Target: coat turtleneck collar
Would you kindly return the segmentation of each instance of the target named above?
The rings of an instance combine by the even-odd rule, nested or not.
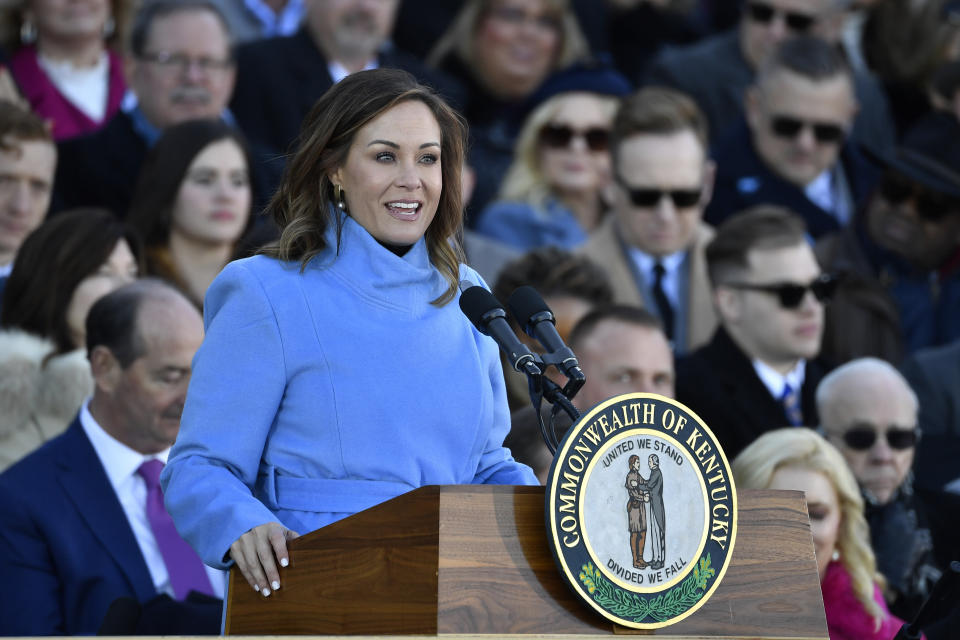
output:
[[[325,233],[329,248],[317,257],[318,266],[344,281],[359,294],[382,305],[414,313],[426,311],[430,302],[440,296],[447,288],[447,282],[431,262],[425,238],[421,238],[402,256],[397,255],[381,244],[363,227],[349,216],[340,214],[341,227],[338,247],[336,225],[332,223]]]

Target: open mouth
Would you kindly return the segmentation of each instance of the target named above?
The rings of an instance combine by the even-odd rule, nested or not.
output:
[[[385,206],[389,214],[396,219],[407,221],[412,221],[417,219],[422,208],[422,203],[418,201],[393,201],[385,203]]]

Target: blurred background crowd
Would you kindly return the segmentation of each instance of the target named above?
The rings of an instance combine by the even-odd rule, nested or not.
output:
[[[400,67],[435,89],[468,121],[469,148],[463,174],[466,224],[461,237],[468,260],[503,301],[520,285],[534,285],[548,301],[589,380],[575,402],[582,411],[619,392],[650,391],[683,401],[716,433],[744,486],[806,489],[831,634],[842,638],[890,637],[890,613],[910,620],[960,546],[960,311],[960,3],[955,0],[196,0],[0,0],[0,471],[64,431],[96,384],[87,355],[86,313],[105,294],[146,275],[163,279],[202,311],[205,291],[223,267],[277,237],[274,223],[263,214],[308,112],[323,92],[350,73],[377,67]],[[504,370],[515,422],[507,445],[543,477],[551,462],[526,399],[526,381],[507,366]],[[930,639],[952,637],[946,624],[926,630]],[[852,601],[864,611],[862,621],[846,615]]]

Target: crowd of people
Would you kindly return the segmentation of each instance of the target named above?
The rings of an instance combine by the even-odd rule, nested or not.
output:
[[[733,463],[738,486],[806,490],[830,638],[889,640],[918,610],[960,547],[952,526],[960,516],[960,118],[960,3],[950,0],[138,0],[4,0],[0,5],[0,571],[17,589],[0,603],[0,635],[96,633],[117,597],[137,601],[135,633],[218,633],[225,571],[233,565],[263,598],[280,588],[291,539],[424,484],[542,482],[551,462],[525,384],[454,303],[468,284],[489,288],[503,303],[522,284],[542,293],[588,378],[574,402],[581,411],[617,394],[646,391],[678,399],[705,420]],[[960,613],[924,628],[928,640],[948,639]],[[540,348],[514,323],[519,340]]]

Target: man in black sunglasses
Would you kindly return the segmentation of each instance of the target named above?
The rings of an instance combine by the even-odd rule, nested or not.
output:
[[[857,480],[863,493],[878,570],[887,578],[888,603],[894,614],[908,620],[913,618],[919,606],[928,595],[951,553],[957,548],[954,525],[960,515],[957,511],[960,498],[923,491],[914,486],[911,473],[916,447],[921,435],[917,426],[919,406],[917,396],[901,373],[887,362],[874,358],[860,358],[839,367],[824,378],[817,389],[816,400],[824,435],[840,451]],[[924,628],[929,638],[956,637],[952,635],[937,635],[934,630]]]
[[[818,360],[824,307],[832,292],[832,279],[821,272],[807,240],[803,220],[785,209],[767,206],[741,212],[721,225],[706,254],[714,301],[721,322],[710,342],[677,363],[677,399],[691,407],[716,434],[728,457],[734,457],[763,432],[789,425],[800,427],[818,424],[813,392],[828,367]]]
[[[737,27],[688,46],[665,48],[651,64],[643,83],[674,87],[692,96],[704,111],[710,124],[711,147],[715,147],[736,123],[744,118],[744,94],[755,79],[755,74],[780,43],[795,36],[808,35],[819,37],[840,49],[843,28],[850,15],[851,8],[849,0],[749,0],[742,3],[741,18]],[[874,140],[885,144],[893,144],[894,132],[886,98],[881,86],[865,69],[854,72],[858,101],[862,106],[852,133],[854,138],[861,141]]]
[[[711,304],[703,252],[713,232],[702,222],[702,212],[710,197],[713,179],[713,165],[706,156],[706,122],[692,99],[673,90],[651,87],[640,90],[625,99],[615,116],[611,138],[611,154],[613,166],[612,213],[591,236],[582,251],[603,268],[609,275],[616,302],[646,308],[658,316],[677,353],[683,353],[706,342],[716,325],[716,317]]]
[[[875,356],[898,364],[906,353],[960,339],[960,159],[960,123],[949,114],[931,114],[907,131],[899,148],[888,153],[869,152],[883,172],[880,184],[848,229],[820,240],[815,250],[824,268],[844,275],[834,304],[828,309],[824,351],[836,363],[858,357]]]
[[[783,42],[764,63],[746,97],[747,126],[736,127],[714,153],[718,168],[716,195],[705,215],[710,224],[717,225],[736,212],[760,204],[775,204],[786,207],[804,218],[809,232],[815,238],[838,229],[850,220],[858,204],[866,199],[875,181],[877,172],[847,141],[857,109],[850,69],[840,52],[824,40],[810,36],[799,36]]]

